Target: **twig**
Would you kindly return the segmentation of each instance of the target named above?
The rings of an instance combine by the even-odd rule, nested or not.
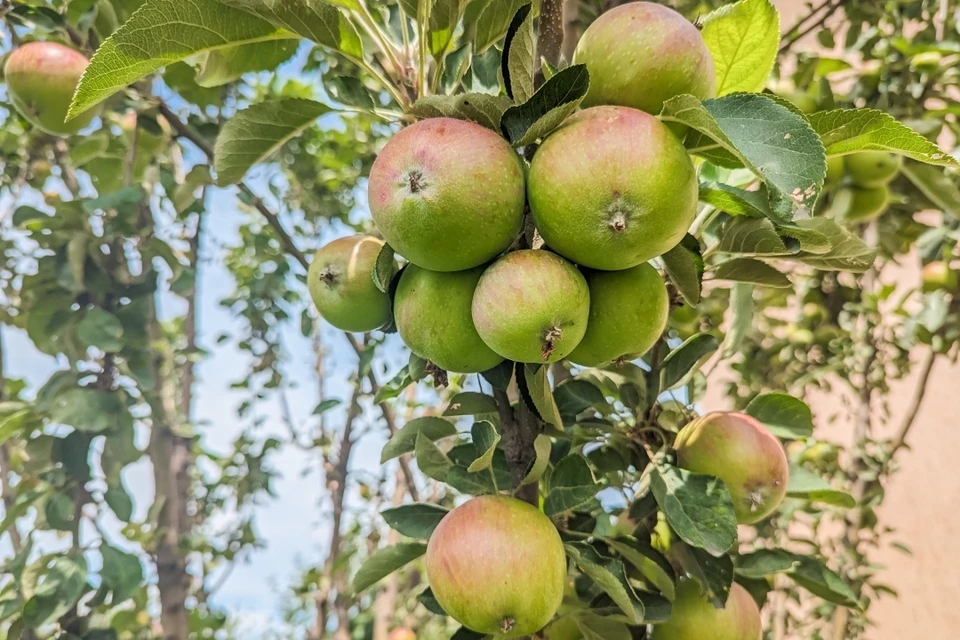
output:
[[[937,358],[937,353],[932,349],[927,353],[920,370],[920,375],[910,403],[898,429],[884,465],[884,469],[891,463],[896,455],[906,444],[906,439],[915,423],[927,390],[929,380]]]
[[[542,80],[542,60],[546,60],[551,65],[555,67],[559,64],[563,45],[564,35],[563,0],[541,0],[540,6],[539,29],[537,45],[536,75]]]
[[[833,0],[833,3],[829,5],[825,14],[818,20],[806,28],[793,34],[789,37],[784,39],[783,43],[778,52],[782,54],[788,50],[798,41],[807,35],[824,26],[827,21],[843,6],[843,0]]]
[[[241,181],[237,186],[278,235],[286,251],[300,263],[304,270],[309,269],[309,263],[304,255],[297,247],[292,238],[284,228],[277,215],[266,206],[260,197],[256,195],[249,186]],[[163,100],[158,100],[158,107],[159,111],[175,130],[178,136],[186,139],[193,143],[199,150],[205,154],[212,164],[214,157],[214,150],[212,146],[177,116]]]

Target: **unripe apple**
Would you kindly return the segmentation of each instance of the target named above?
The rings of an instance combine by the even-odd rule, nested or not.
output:
[[[96,115],[97,109],[92,109],[65,123],[65,118],[78,83],[88,64],[87,58],[79,52],[58,43],[37,41],[22,45],[10,54],[5,64],[4,74],[11,100],[15,108],[30,122],[47,133],[58,135],[71,135],[86,127]]]
[[[643,355],[657,340],[665,329],[669,313],[669,298],[663,280],[655,268],[647,262],[630,269],[619,271],[587,271],[585,275],[590,293],[590,310],[586,333],[581,341],[568,357],[571,362],[586,366],[596,366],[603,363],[624,358],[629,360]]]
[[[308,271],[308,289],[319,312],[331,325],[344,331],[359,332],[370,331],[384,326],[390,320],[390,301],[388,295],[377,288],[372,277],[379,254],[384,244],[381,240],[371,236],[357,235],[334,240],[317,251]]]
[[[825,181],[825,185],[830,186],[838,184],[843,179],[845,172],[845,162],[843,156],[830,156],[827,160],[827,171]]]
[[[860,223],[876,219],[886,211],[889,205],[889,191],[887,187],[882,185],[874,188],[864,188],[853,186],[844,188],[838,191],[835,197],[835,201],[838,211],[841,212],[840,219],[845,222]]]
[[[762,633],[762,623],[759,608],[747,590],[736,582],[732,584],[728,598],[724,608],[718,609],[703,595],[700,584],[693,579],[684,579],[677,583],[676,596],[672,604],[671,616],[667,622],[653,626],[650,640],[760,640]]]
[[[622,107],[595,107],[575,114],[544,141],[532,161],[528,182],[528,197],[535,224],[549,247],[578,264],[596,269],[617,270],[633,267],[668,251],[682,239],[695,217],[698,198],[698,184],[695,170],[682,144],[657,118],[638,110]]]
[[[808,115],[819,111],[819,105],[815,97],[809,93],[804,91],[794,91],[782,94],[781,96],[789,101],[804,114]]]
[[[487,263],[510,246],[520,231],[523,219],[525,183],[522,161],[502,137],[476,123],[448,118],[435,118],[421,121],[402,130],[387,143],[372,165],[369,181],[369,204],[374,219],[385,240],[400,254],[416,265],[436,271],[455,271],[469,269]]]
[[[602,14],[584,32],[574,53],[574,62],[586,64],[590,77],[590,86],[583,106],[620,105],[642,110],[655,115],[660,113],[666,100],[682,94],[691,94],[700,99],[714,97],[716,89],[714,62],[698,28],[673,9],[651,2],[632,2],[612,9]]]
[[[394,302],[394,317],[400,336],[411,351],[448,371],[460,373],[473,373],[485,371],[499,364],[504,359],[486,346],[477,332],[472,319],[472,301],[477,284],[484,271],[483,267],[457,272],[439,272],[426,270],[411,264],[404,271],[399,281]]]
[[[956,292],[960,286],[960,282],[958,282],[958,273],[950,268],[949,264],[943,261],[935,261],[924,266],[922,271],[923,285],[923,291],[928,293],[939,290],[944,290],[948,292]]]
[[[432,592],[444,611],[469,629],[486,634],[496,634],[504,639],[534,634],[550,622],[562,601],[567,571],[567,564],[561,539],[553,523],[534,506],[513,498],[497,495],[486,495],[472,499],[445,515],[430,537],[425,557],[426,571]]]
[[[845,161],[846,169],[851,178],[852,183],[863,188],[871,188],[884,186],[891,182],[900,172],[902,165],[902,156],[882,151],[865,151],[846,156]]]
[[[564,358],[577,346],[586,331],[589,313],[589,291],[586,280],[576,267],[554,253],[543,250],[525,250],[508,253],[491,265],[481,277],[472,301],[472,318],[482,341],[502,357],[518,362],[535,363],[555,362]]]
[[[751,416],[737,412],[714,412],[691,422],[680,431],[674,445],[679,466],[692,472],[711,475],[722,479],[732,496],[737,521],[742,524],[752,524],[766,517],[778,507],[786,494],[789,471],[788,463],[782,444],[763,425]]]

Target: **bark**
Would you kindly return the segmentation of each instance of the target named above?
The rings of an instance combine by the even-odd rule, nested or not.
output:
[[[564,37],[564,23],[563,10],[564,0],[541,0],[540,8],[539,29],[537,45],[537,58],[535,62],[536,70],[536,83],[538,87],[543,81],[543,75],[541,67],[541,59],[545,60],[551,65],[555,67],[559,65]]]
[[[154,554],[157,568],[157,582],[161,603],[160,617],[164,640],[186,640],[188,632],[188,612],[185,605],[191,582],[186,570],[186,559],[180,549],[180,537],[189,531],[190,523],[187,504],[190,488],[189,474],[191,463],[190,439],[179,434],[175,398],[168,359],[160,349],[154,357],[154,372],[158,389],[151,393],[152,425],[151,440],[148,451],[153,465],[155,492],[155,501],[162,504],[157,523],[160,534]],[[151,342],[159,345],[162,335],[154,301],[149,307],[148,328]]]
[[[563,35],[561,52],[562,58],[568,62],[572,61],[574,52],[580,37],[580,27],[579,18],[580,0],[565,0],[563,7],[563,27],[564,31]]]
[[[332,499],[332,512],[331,535],[328,554],[323,566],[322,575],[328,583],[319,590],[316,597],[317,613],[315,637],[322,638],[328,623],[331,605],[337,617],[337,628],[334,635],[337,640],[350,640],[349,621],[347,614],[348,605],[345,598],[346,577],[342,568],[334,570],[342,551],[341,547],[344,503],[348,477],[350,456],[353,448],[353,425],[361,410],[359,402],[361,392],[359,379],[354,390],[340,439],[336,458],[332,456],[323,460],[325,487]]]
[[[192,461],[191,439],[181,433],[181,419],[187,420],[188,416],[178,414],[177,397],[172,358],[165,343],[157,311],[157,293],[149,301],[147,313],[147,330],[150,341],[155,350],[152,365],[156,384],[153,390],[143,390],[151,410],[151,435],[148,452],[153,467],[155,503],[160,505],[157,524],[159,535],[154,553],[157,573],[157,586],[161,602],[160,619],[164,640],[185,640],[189,632],[189,614],[186,604],[191,582],[187,569],[187,560],[180,547],[180,538],[191,530],[192,522],[188,510]],[[141,239],[147,242],[152,235],[153,219],[148,203],[141,203],[140,219],[141,226],[149,230]],[[194,306],[193,323],[196,319],[195,290],[187,303]],[[187,330],[195,334],[195,325]],[[192,396],[192,392],[187,394],[187,403]]]

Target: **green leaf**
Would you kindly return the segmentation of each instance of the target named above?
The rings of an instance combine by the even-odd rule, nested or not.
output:
[[[385,510],[381,514],[388,526],[405,536],[418,539],[428,539],[438,524],[449,511],[437,505],[424,503],[415,503]]]
[[[377,101],[373,94],[363,83],[361,78],[349,76],[330,76],[325,78],[324,86],[336,101],[344,105],[373,113],[377,106]]]
[[[671,552],[684,572],[691,576],[699,582],[705,595],[715,607],[720,608],[725,607],[733,580],[734,569],[731,557],[724,553],[717,558],[703,550],[680,544],[671,547]]]
[[[927,165],[910,162],[905,162],[902,168],[902,172],[919,191],[938,207],[955,218],[960,220],[960,191],[954,179],[946,175],[943,170]]]
[[[661,256],[667,276],[677,289],[687,304],[694,307],[699,304],[702,291],[702,280],[704,272],[704,262],[699,241],[692,235],[686,234],[679,244],[669,251]]]
[[[651,488],[658,505],[666,517],[667,521],[680,538],[692,546],[703,549],[712,555],[720,557],[737,542],[737,522],[734,514],[733,499],[722,481],[711,476],[696,474],[670,466],[654,467],[650,474]]]
[[[51,560],[49,556],[42,557],[37,563],[41,563],[42,580],[24,605],[22,616],[25,624],[32,628],[40,627],[60,617],[75,605],[87,588],[87,564],[82,555],[62,555]]]
[[[312,413],[314,415],[320,415],[340,405],[341,401],[338,399],[327,399],[320,402],[315,408]]]
[[[606,565],[614,564],[618,566],[620,575],[625,575],[621,561],[608,558],[601,558],[593,548],[583,543],[564,544],[566,553],[582,572],[604,591],[630,620],[634,624],[640,624],[643,616],[638,616],[635,600],[628,591],[630,587],[619,579]]]
[[[586,94],[589,87],[589,74],[584,64],[567,67],[546,81],[525,103],[510,107],[503,114],[500,125],[503,134],[514,146],[525,146],[545,137],[556,128],[570,115],[575,111]]]
[[[252,166],[267,159],[289,141],[311,125],[322,115],[330,111],[329,107],[314,101],[296,98],[290,98],[259,103],[239,112],[224,125],[216,141],[214,167],[217,173],[217,185],[226,186],[240,181]]]
[[[448,117],[475,122],[499,133],[499,125],[504,112],[510,107],[510,100],[504,96],[492,95],[481,93],[465,93],[453,95],[437,95],[424,97],[413,104],[409,111],[418,118]]]
[[[467,470],[472,473],[475,473],[487,469],[491,466],[496,450],[497,445],[501,438],[499,434],[491,423],[486,421],[476,421],[473,426],[471,432],[473,442],[480,454],[469,466]]]
[[[608,544],[629,563],[635,567],[643,577],[647,580],[671,601],[675,596],[676,575],[666,558],[646,542],[631,538],[620,538],[615,540],[607,540]]]
[[[814,594],[826,600],[844,606],[858,608],[859,604],[855,594],[845,582],[836,573],[829,569],[817,558],[796,554],[780,549],[762,549],[742,556],[736,570],[739,575],[756,579],[781,573],[789,576],[799,585]]]
[[[700,363],[716,351],[719,347],[719,341],[714,335],[702,333],[690,337],[675,349],[669,353],[662,363],[661,372],[661,390],[666,391],[680,384],[691,372],[696,370]]]
[[[677,96],[665,102],[661,119],[667,122],[676,122],[694,129],[703,135],[688,136],[687,145],[690,152],[714,160],[718,150],[734,158],[761,178],[766,185],[772,214],[777,221],[786,222],[798,217],[810,217],[824,181],[826,166],[822,143],[805,119],[767,97],[756,94],[733,94],[724,97],[701,102],[689,95]]]
[[[742,0],[734,4],[724,6],[704,17],[701,33],[714,61],[717,81],[717,96],[738,92],[756,92],[763,89],[776,61],[780,39],[779,11],[767,0]]]
[[[584,640],[631,640],[633,636],[628,626],[622,622],[587,611],[577,615],[575,620],[577,627],[580,631]],[[648,621],[645,616],[644,621]]]
[[[762,423],[776,436],[788,439],[804,439],[812,436],[814,427],[812,413],[808,405],[801,400],[785,393],[774,392],[756,396],[747,406],[745,412]]]
[[[428,587],[417,596],[417,600],[430,612],[440,616],[445,616],[447,615],[436,599],[431,589]]]
[[[752,324],[754,316],[754,289],[752,285],[741,283],[736,283],[731,290],[730,298],[731,318],[729,326],[723,342],[723,358],[731,357],[738,352]]]
[[[411,379],[416,383],[430,375],[427,371],[429,361],[411,352],[408,363],[408,372]]]
[[[0,537],[8,531],[14,526],[17,520],[27,514],[33,504],[45,494],[37,492],[32,492],[21,496],[17,496],[16,502],[5,511],[3,520],[0,523]]]
[[[417,437],[421,432],[429,441],[434,441],[457,434],[455,426],[448,421],[437,417],[428,416],[414,419],[408,422],[392,436],[383,448],[380,462],[382,464],[405,453],[409,453],[414,450]]]
[[[734,217],[725,224],[716,250],[721,253],[736,254],[740,256],[781,256],[793,253],[787,249],[770,219],[758,218]]]
[[[33,411],[29,408],[15,410],[11,408],[9,413],[0,414],[0,446],[19,432],[27,430],[35,425],[39,427],[39,422]]]
[[[397,397],[411,384],[413,384],[413,379],[409,374],[408,366],[404,367],[389,381],[382,386],[377,392],[374,397],[374,403],[378,404]]]
[[[244,74],[259,71],[271,71],[291,57],[297,51],[298,41],[292,40],[274,40],[252,43],[209,51],[205,56],[195,79],[199,86],[208,88],[222,86],[240,79]]]
[[[445,482],[448,473],[453,464],[440,448],[430,439],[421,432],[417,434],[414,451],[417,464],[423,474],[440,482]]]
[[[700,184],[699,201],[714,207],[719,210],[732,215],[754,217],[772,217],[769,207],[769,198],[764,188],[754,191],[749,191],[721,183],[708,181]]]
[[[604,394],[597,386],[587,380],[574,378],[564,381],[556,386],[553,392],[555,402],[562,417],[573,418],[590,407],[603,405],[607,402]]]
[[[513,18],[505,38],[504,51],[501,62],[501,68],[508,96],[517,104],[524,103],[532,97],[535,91],[534,78],[536,43],[533,26],[534,15],[531,4],[524,4],[517,12]]]
[[[429,18],[428,41],[431,55],[438,60],[444,56],[453,40],[453,36],[467,2],[463,0],[433,0]]]
[[[791,465],[787,491],[787,496],[821,502],[847,509],[856,508],[856,501],[853,496],[843,491],[837,490],[819,476],[798,465]]]
[[[794,249],[795,245],[799,242],[799,252],[812,255],[824,255],[830,252],[833,247],[831,240],[824,234],[812,228],[793,225],[778,225],[777,230],[790,250]]]
[[[395,250],[388,244],[384,243],[378,255],[375,267],[372,273],[372,278],[377,289],[384,293],[388,293],[389,289],[390,283],[397,270],[395,256]]]
[[[796,225],[802,229],[815,231],[828,239],[831,245],[830,251],[824,252],[802,251],[788,258],[802,262],[817,269],[827,271],[840,271],[863,272],[872,267],[877,255],[877,249],[870,247],[850,231],[833,221],[825,218],[813,218],[815,219],[797,221]]]
[[[535,459],[530,469],[518,486],[524,486],[538,482],[549,465],[552,442],[549,436],[542,434],[538,434],[534,441]]]
[[[127,22],[100,45],[90,62],[78,86],[68,113],[68,119],[78,116],[127,86],[169,64],[213,50],[245,44],[290,37],[289,34],[265,21],[228,6],[216,0],[195,0],[185,3],[178,0],[146,0]]]
[[[775,288],[791,288],[792,284],[788,277],[767,263],[751,258],[735,258],[727,261],[717,266],[714,271],[714,279],[746,283]]]
[[[550,477],[549,488],[544,504],[544,512],[547,516],[551,517],[573,509],[593,499],[601,486],[595,479],[586,459],[581,454],[571,454],[559,461]]]
[[[96,198],[85,200],[82,204],[84,211],[92,213],[98,210],[116,209],[120,210],[129,208],[139,204],[146,198],[146,193],[142,187],[136,186],[131,186],[119,189]]]
[[[484,8],[477,19],[474,43],[476,52],[481,53],[499,40],[506,32],[514,16],[521,6],[527,3],[531,0],[495,0],[490,2]]]
[[[123,486],[122,482],[118,482],[116,486],[112,486],[108,487],[104,494],[104,500],[114,513],[118,519],[124,522],[129,522],[133,514],[133,505],[132,498]]]
[[[115,428],[120,421],[124,409],[119,393],[89,388],[72,388],[59,393],[56,397],[48,413],[51,422],[72,426],[79,431],[91,433],[100,432]]]
[[[103,560],[103,564],[100,572],[103,582],[113,593],[112,604],[118,604],[134,596],[143,580],[143,569],[139,558],[135,555],[120,550],[107,544],[102,544],[99,549]]]
[[[82,342],[98,348],[107,353],[118,352],[123,346],[121,339],[123,332],[123,325],[117,317],[105,310],[98,307],[94,307],[86,312],[76,328],[77,336]]]
[[[461,392],[453,397],[442,415],[447,417],[454,416],[493,414],[497,413],[498,407],[495,399],[491,396],[477,392]]]
[[[49,215],[30,206],[23,205],[16,208],[11,218],[11,222],[14,227],[20,227],[33,220],[43,220],[49,218]]]
[[[354,591],[358,593],[366,589],[391,573],[399,569],[426,553],[426,545],[419,543],[402,543],[380,549],[365,561],[352,580]]]
[[[493,387],[500,390],[507,390],[513,378],[514,372],[514,363],[505,359],[504,361],[492,368],[481,373],[481,376]]]
[[[957,160],[889,114],[876,109],[838,109],[809,115],[809,122],[821,139],[828,155],[833,156],[869,150],[887,151],[903,155],[920,162],[937,165],[958,166]]]
[[[352,58],[359,59],[363,57],[363,49],[361,40],[355,28],[343,13],[331,5],[336,4],[337,0],[330,2],[326,0],[218,0],[218,1],[257,16],[275,25],[286,29],[323,46],[339,51]]]
[[[522,400],[528,402],[543,421],[558,428],[562,429],[562,421],[547,376],[548,370],[546,366],[525,364],[517,366]]]

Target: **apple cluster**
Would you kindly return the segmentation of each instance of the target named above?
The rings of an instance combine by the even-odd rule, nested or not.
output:
[[[586,30],[575,52],[575,62],[586,65],[592,79],[583,106],[543,141],[528,164],[499,133],[469,121],[443,117],[422,120],[401,130],[383,148],[370,171],[368,201],[377,228],[388,245],[409,262],[398,276],[391,296],[381,290],[385,268],[381,240],[371,236],[342,237],[318,250],[307,281],[319,311],[333,326],[350,331],[369,331],[393,322],[409,350],[440,368],[457,373],[484,372],[504,360],[542,364],[565,360],[588,367],[639,357],[655,343],[666,326],[670,304],[662,277],[648,262],[675,247],[695,218],[699,190],[696,170],[678,136],[656,117],[665,101],[681,93],[710,98],[715,86],[713,61],[697,27],[671,9],[652,3],[634,2],[605,13]]]

